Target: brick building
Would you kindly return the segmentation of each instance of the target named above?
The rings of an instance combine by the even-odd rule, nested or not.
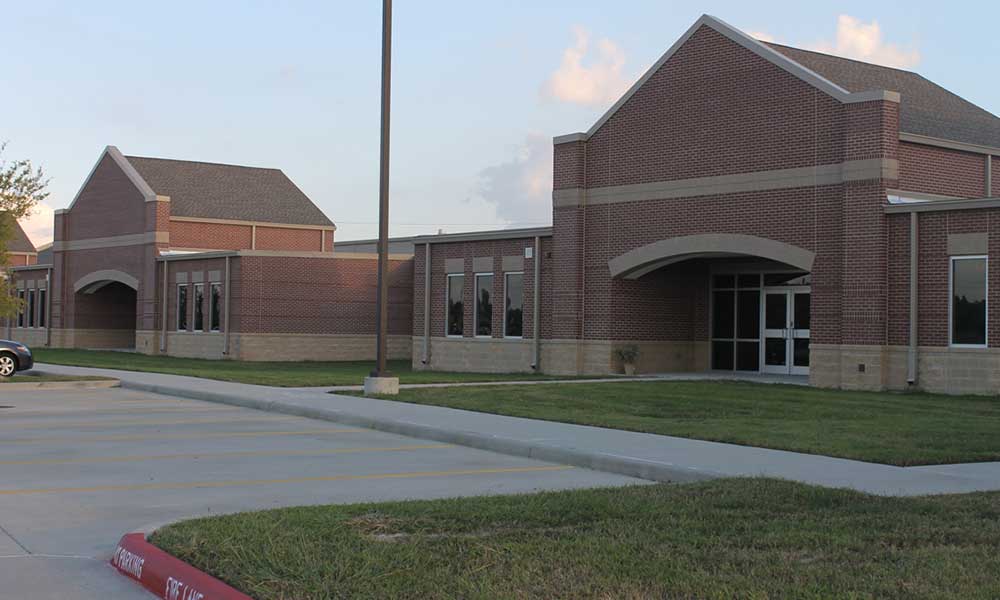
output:
[[[817,386],[986,393],[1000,392],[1000,259],[1000,177],[992,177],[994,158],[1000,155],[1000,119],[914,73],[758,41],[712,17],[704,16],[588,131],[554,139],[553,227],[397,239],[390,298],[392,353],[424,369],[599,374],[620,372],[616,349],[638,346],[640,372],[693,371],[765,372],[806,376]],[[240,359],[325,360],[370,357],[373,347],[375,266],[371,241],[334,244],[334,225],[279,171],[127,157],[109,147],[69,210],[56,214],[55,242],[40,265],[15,268],[22,290],[35,290],[35,311],[47,311],[15,334],[29,343],[94,347],[134,347],[141,352]]]
[[[55,212],[53,247],[45,252],[46,263],[14,268],[18,292],[25,300],[25,311],[7,323],[8,336],[36,346],[128,349],[150,354],[254,360],[341,360],[374,357],[375,256],[367,253],[333,253],[335,226],[280,170],[125,156],[113,147],[106,148],[68,209]],[[390,355],[402,359],[410,356],[412,260],[407,255],[392,260],[390,284]]]
[[[18,222],[14,221],[13,226],[13,236],[7,246],[7,252],[9,265],[14,267],[32,265],[37,263],[39,252],[30,240]]]
[[[554,139],[553,228],[415,239],[414,364],[421,368],[512,371],[537,369],[551,373],[611,373],[619,370],[614,349],[631,344],[640,348],[639,371],[748,371],[807,375],[814,385],[872,389],[919,387],[948,392],[1000,392],[1000,328],[995,327],[1000,261],[1000,178],[991,177],[993,158],[1000,155],[1000,119],[916,74],[759,41],[708,15],[699,19],[589,131]]]

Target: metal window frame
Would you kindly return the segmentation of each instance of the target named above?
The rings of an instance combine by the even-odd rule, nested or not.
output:
[[[209,284],[209,332],[214,333],[222,333],[222,320],[223,286],[221,282],[210,282]],[[219,302],[218,327],[214,327],[213,310],[213,304],[212,300],[214,296],[212,291],[217,288],[219,291]]]
[[[950,348],[981,349],[989,348],[989,256],[984,254],[971,255],[949,256],[948,283],[948,340]],[[955,262],[961,260],[985,260],[984,271],[984,285],[985,293],[984,344],[957,344],[953,342],[954,337],[954,268]]]
[[[190,295],[187,290],[190,284],[186,283],[181,284],[177,284],[176,301],[175,330],[179,332],[185,332],[189,331],[188,327],[191,323],[188,323],[189,312],[187,304],[189,304]],[[181,289],[185,290],[185,306],[183,311],[181,311]],[[183,314],[184,320],[184,327],[181,327],[181,318]]]
[[[205,283],[192,283],[193,290],[192,303],[192,331],[196,333],[205,333],[204,310],[203,304]],[[199,330],[197,326],[197,318],[200,314],[202,321],[202,326]],[[198,297],[199,288],[201,290],[202,306],[199,306]]]

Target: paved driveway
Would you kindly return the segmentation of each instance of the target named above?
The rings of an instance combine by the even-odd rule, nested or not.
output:
[[[124,390],[9,392],[0,391],[0,417],[0,599],[29,598],[33,600],[80,598],[142,599],[151,597],[105,565],[121,533],[185,517],[293,505],[507,493],[638,483],[633,479],[312,420]]]

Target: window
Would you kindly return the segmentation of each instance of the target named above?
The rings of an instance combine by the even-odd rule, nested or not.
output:
[[[19,301],[18,306],[17,327],[22,328],[25,326],[25,309],[24,304],[25,296],[25,292],[23,289],[17,291],[17,297]]]
[[[475,277],[476,286],[475,323],[475,336],[487,337],[492,335],[492,315],[493,303],[492,299],[493,283],[493,274],[477,274]]]
[[[507,273],[505,276],[505,310],[504,333],[505,337],[523,337],[523,273]]]
[[[221,284],[217,283],[213,283],[210,287],[210,330],[213,332],[219,332],[221,328]]]
[[[177,310],[177,331],[186,331],[188,328],[188,285],[178,285]]]
[[[463,299],[464,287],[464,275],[449,275],[447,279],[447,295],[446,334],[449,336],[462,336],[464,333],[464,303]]]
[[[726,274],[713,276],[711,323],[711,365],[713,369],[722,370],[753,371],[759,370],[760,353],[761,277],[759,273],[734,275]]]
[[[204,284],[194,284],[194,303],[193,307],[194,311],[194,331],[200,332],[204,330]]]
[[[968,257],[952,257],[951,262],[951,298],[950,302],[951,316],[951,344],[957,346],[973,346],[986,347],[987,340],[987,258],[983,256],[970,256]]]
[[[47,289],[40,289],[38,292],[38,327],[43,328],[47,327],[47,312],[46,314],[47,306],[46,300],[47,296]]]
[[[35,327],[36,313],[36,289],[30,289],[27,293],[27,303],[26,307],[27,317],[27,326],[31,328]]]

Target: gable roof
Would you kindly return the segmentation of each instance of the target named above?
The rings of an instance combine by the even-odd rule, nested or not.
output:
[[[35,247],[18,222],[14,220],[13,237],[9,241],[6,248],[8,252],[33,253],[37,252]]]
[[[1000,118],[951,92],[916,73],[772,43],[765,43],[771,48],[852,92],[874,89],[885,89],[899,92],[901,96],[900,111],[900,131],[913,134],[984,146],[1000,147]]]
[[[179,160],[126,156],[125,159],[156,194],[170,198],[172,216],[191,217],[333,227],[332,222],[281,170]]]
[[[862,102],[880,99],[901,102],[900,132],[982,146],[1000,147],[1000,121],[997,117],[914,73],[759,41],[715,17],[703,14],[671,47],[587,132],[557,136],[554,143],[586,140],[597,132],[686,42],[700,27],[708,27],[798,78],[844,103]]]

